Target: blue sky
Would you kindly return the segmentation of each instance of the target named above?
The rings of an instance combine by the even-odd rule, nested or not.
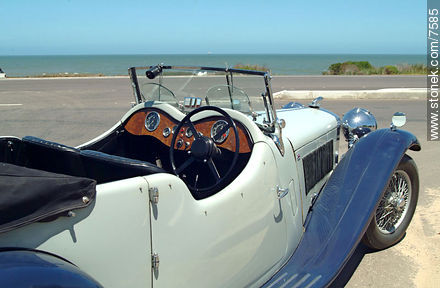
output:
[[[121,1],[65,0],[0,0],[0,55],[92,54],[204,54],[209,52],[218,54],[233,53],[310,53],[423,54],[426,49],[426,1],[416,0],[304,1],[231,0],[215,1],[187,0],[174,1],[128,0]]]

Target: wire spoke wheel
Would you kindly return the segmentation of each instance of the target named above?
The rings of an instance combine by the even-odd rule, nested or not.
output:
[[[411,185],[411,181],[408,174],[402,170],[396,170],[391,179],[383,197],[380,202],[377,210],[376,211],[375,220],[378,228],[382,233],[387,234],[395,232],[402,222],[408,210],[408,207],[411,200],[411,194],[412,190]]]
[[[413,159],[407,155],[404,155],[388,182],[382,197],[379,201],[377,208],[365,233],[362,240],[364,244],[373,249],[378,250],[388,248],[401,240],[404,236],[414,214],[418,200],[419,186],[419,179],[417,167]]]

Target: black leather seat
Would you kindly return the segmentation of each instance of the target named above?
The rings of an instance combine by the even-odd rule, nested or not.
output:
[[[86,177],[94,179],[99,183],[114,181],[139,176],[143,176],[158,173],[166,173],[165,170],[151,163],[123,157],[108,154],[101,152],[90,150],[82,150],[80,153],[82,157],[87,176]]]
[[[143,176],[158,173],[166,173],[166,171],[150,163],[132,159],[116,156],[92,150],[81,150],[68,146],[31,136],[27,136],[22,139],[23,163],[16,163],[19,165],[35,169],[43,170],[49,172],[74,176],[91,178],[97,181],[97,183],[103,183],[139,176]]]
[[[23,166],[55,173],[81,177],[86,177],[85,171],[79,150],[75,148],[31,136],[27,136],[22,138],[24,162]]]

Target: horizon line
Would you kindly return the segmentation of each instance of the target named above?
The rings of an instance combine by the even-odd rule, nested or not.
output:
[[[394,56],[400,55],[427,56],[423,53],[215,53],[211,52],[209,53],[126,53],[128,54],[120,53],[106,53],[100,54],[92,53],[88,54],[84,53],[72,54],[57,54],[59,53],[51,54],[0,54],[0,57],[10,57],[19,56],[17,57],[26,56],[165,56],[163,55],[170,56],[193,55],[202,56],[207,56],[216,55],[220,56],[227,55],[396,55]]]

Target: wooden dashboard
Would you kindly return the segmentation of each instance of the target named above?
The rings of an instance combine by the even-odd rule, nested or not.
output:
[[[125,130],[134,135],[146,135],[154,137],[166,145],[170,147],[173,135],[172,132],[179,122],[159,109],[149,108],[138,111],[130,117],[124,126]],[[239,153],[247,153],[251,152],[253,144],[249,134],[244,126],[236,120],[235,122],[238,131],[239,143]],[[211,129],[216,122],[224,118],[216,116],[215,116],[193,122],[196,130],[206,136],[211,137]],[[185,151],[190,149],[194,140],[194,136],[187,136],[187,127],[183,126],[181,130],[177,132],[178,134],[175,145],[175,149]],[[216,143],[217,146],[235,152],[235,134],[232,128],[229,129],[229,134],[222,143]],[[158,123],[148,130],[145,125],[147,116],[152,112],[156,112],[159,116]],[[183,144],[178,149],[177,144],[180,141]]]

